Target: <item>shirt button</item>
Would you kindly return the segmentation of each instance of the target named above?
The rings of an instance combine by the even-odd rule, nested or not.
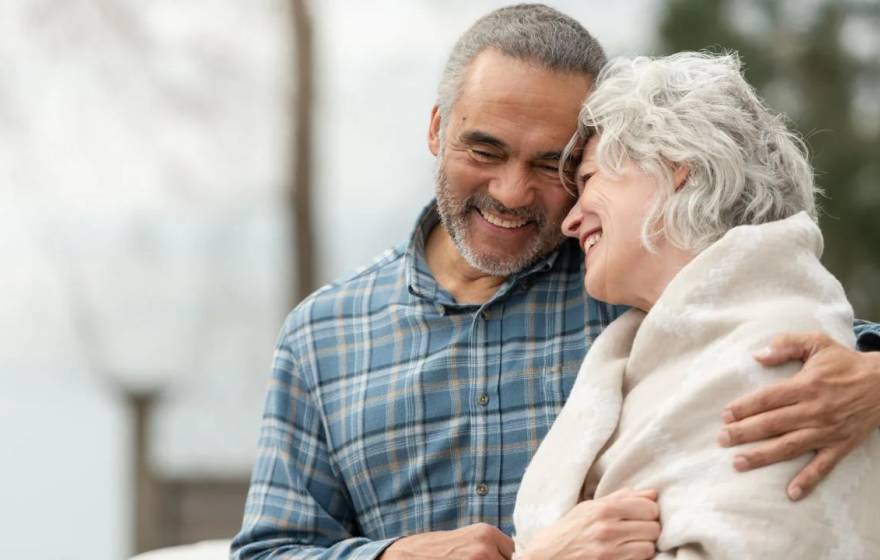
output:
[[[484,309],[480,311],[480,315],[483,320],[488,320],[490,317],[490,315],[488,311]]]
[[[476,486],[475,491],[477,495],[481,496],[485,496],[489,493],[489,489],[487,485],[481,483]]]
[[[480,394],[477,401],[480,406],[486,406],[489,402],[490,400],[488,395],[484,393],[483,393],[481,394]]]

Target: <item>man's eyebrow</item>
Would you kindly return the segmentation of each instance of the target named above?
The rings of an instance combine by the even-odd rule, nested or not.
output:
[[[538,154],[535,158],[535,160],[540,160],[559,161],[562,157],[562,151],[548,151]]]
[[[507,144],[501,140],[485,132],[478,130],[469,130],[461,134],[461,140],[470,144],[483,144],[493,146],[506,151],[509,148]]]
[[[510,148],[505,142],[483,131],[477,130],[470,130],[462,133],[460,138],[463,142],[471,144],[482,144],[492,146],[506,151]],[[533,161],[559,161],[562,156],[562,151],[558,150],[553,150],[538,154]]]

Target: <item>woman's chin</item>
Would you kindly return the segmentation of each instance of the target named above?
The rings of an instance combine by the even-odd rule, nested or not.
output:
[[[643,308],[638,302],[637,298],[629,297],[625,294],[610,292],[606,290],[604,285],[600,286],[593,286],[591,282],[585,282],[585,292],[592,298],[611,305],[622,305]]]
[[[584,286],[587,294],[594,299],[608,303],[615,303],[608,300],[609,295],[603,286],[594,286],[590,281],[585,281]]]

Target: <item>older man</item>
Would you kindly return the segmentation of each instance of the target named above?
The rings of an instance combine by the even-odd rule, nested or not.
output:
[[[578,110],[605,57],[599,44],[574,20],[542,5],[521,5],[498,10],[478,20],[458,41],[447,63],[429,125],[428,146],[437,159],[436,200],[423,211],[408,242],[380,257],[373,265],[308,297],[289,317],[279,340],[243,529],[232,544],[235,558],[509,558],[513,549],[511,516],[518,485],[527,463],[564,402],[591,341],[620,311],[583,294],[580,250],[575,243],[563,243],[560,225],[573,201],[558,179],[559,156],[574,132]],[[769,362],[804,358],[808,364],[792,382],[722,410],[730,424],[720,439],[725,446],[773,436],[766,445],[743,457],[737,468],[750,468],[820,448],[817,461],[794,483],[803,492],[877,424],[880,398],[866,389],[880,387],[880,364],[876,358],[835,346],[816,335],[795,335],[760,358]],[[626,539],[652,544],[656,535],[619,536],[590,530],[596,520],[573,513],[560,532],[569,551],[611,551]],[[650,495],[628,496],[602,514],[655,523],[656,511],[645,511]],[[821,400],[814,388],[835,385],[834,399]],[[855,394],[864,405],[848,416]],[[806,414],[824,405],[827,415]],[[843,423],[848,428],[835,437],[830,434]]]

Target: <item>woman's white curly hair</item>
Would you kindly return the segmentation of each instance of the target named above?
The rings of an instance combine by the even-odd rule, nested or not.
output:
[[[805,144],[797,134],[788,129],[784,116],[769,111],[742,75],[742,66],[736,53],[718,54],[684,52],[664,57],[617,58],[603,68],[580,113],[578,132],[567,147],[563,162],[594,133],[599,135],[596,153],[597,166],[605,172],[617,174],[628,161],[657,178],[661,193],[642,227],[642,242],[651,251],[653,235],[663,234],[677,246],[699,253],[735,226],[780,220],[804,210],[816,220],[816,187]],[[682,164],[689,172],[683,186],[676,191],[672,171]]]

